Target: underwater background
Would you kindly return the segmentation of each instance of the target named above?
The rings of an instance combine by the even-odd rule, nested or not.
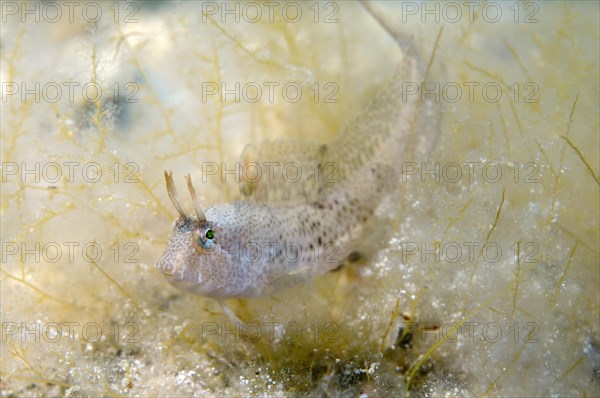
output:
[[[437,141],[428,159],[405,159],[398,203],[388,203],[378,215],[387,234],[369,257],[303,285],[267,297],[227,302],[246,325],[232,325],[214,300],[190,295],[170,286],[155,267],[165,247],[176,215],[165,190],[163,170],[172,170],[180,191],[189,172],[205,206],[239,199],[235,165],[245,144],[292,137],[328,143],[391,77],[403,57],[395,42],[358,2],[18,2],[2,1],[1,50],[2,261],[0,270],[2,330],[0,384],[2,396],[456,396],[600,396],[599,137],[599,2],[574,2],[374,2],[394,27],[412,37],[429,69],[429,100],[440,106]]]

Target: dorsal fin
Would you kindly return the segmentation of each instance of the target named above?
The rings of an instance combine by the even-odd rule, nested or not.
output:
[[[287,139],[283,140],[265,141],[258,146],[248,145],[244,148],[240,158],[241,167],[240,192],[243,199],[264,204],[283,204],[290,205],[314,202],[322,191],[326,182],[322,170],[326,156],[327,149],[326,145],[298,139]]]

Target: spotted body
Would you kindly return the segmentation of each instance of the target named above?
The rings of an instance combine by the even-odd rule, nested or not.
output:
[[[338,138],[326,145],[295,140],[282,140],[264,143],[257,148],[250,146],[244,150],[241,161],[260,164],[293,161],[303,166],[303,170],[321,170],[332,164],[335,172],[329,181],[322,172],[316,179],[310,172],[306,179],[293,183],[280,178],[269,181],[243,181],[241,185],[241,201],[201,208],[188,176],[188,184],[196,214],[190,216],[179,203],[171,175],[165,173],[169,195],[180,215],[174,226],[172,236],[158,266],[171,284],[192,293],[221,300],[232,297],[253,297],[271,294],[337,268],[373,228],[376,209],[388,195],[398,192],[400,164],[407,136],[414,128],[416,99],[407,99],[403,94],[403,82],[421,82],[423,69],[415,56],[404,54],[403,60],[391,82],[371,100],[362,113],[343,128]]]

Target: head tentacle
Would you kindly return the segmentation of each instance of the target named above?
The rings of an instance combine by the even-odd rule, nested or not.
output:
[[[166,182],[166,186],[169,197],[172,203],[181,217],[185,218],[189,217],[185,212],[182,206],[177,197],[177,192],[173,180],[172,176],[172,172],[167,172],[165,169],[164,173]]]
[[[190,193],[192,199],[193,205],[197,218],[199,222],[202,222],[207,220],[204,212],[197,197],[197,195],[194,187],[193,186],[189,173],[186,177],[187,186]]]

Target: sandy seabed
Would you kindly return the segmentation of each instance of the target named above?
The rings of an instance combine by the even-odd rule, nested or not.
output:
[[[389,232],[371,256],[304,285],[264,298],[227,301],[245,325],[232,325],[214,300],[189,295],[170,286],[154,267],[167,242],[176,213],[167,196],[162,171],[171,169],[181,190],[189,172],[205,205],[228,202],[240,197],[233,173],[220,175],[221,169],[233,170],[244,145],[278,137],[330,142],[392,75],[402,56],[394,42],[358,2],[236,3],[186,1],[177,2],[2,3],[1,49],[2,261],[0,273],[2,333],[0,383],[2,396],[403,396],[600,396],[599,137],[599,4],[595,2],[489,2],[470,9],[462,3],[375,2],[397,29],[409,33],[431,67],[426,90],[440,108],[439,135],[429,158],[404,160],[399,203],[388,203],[378,215]]]

